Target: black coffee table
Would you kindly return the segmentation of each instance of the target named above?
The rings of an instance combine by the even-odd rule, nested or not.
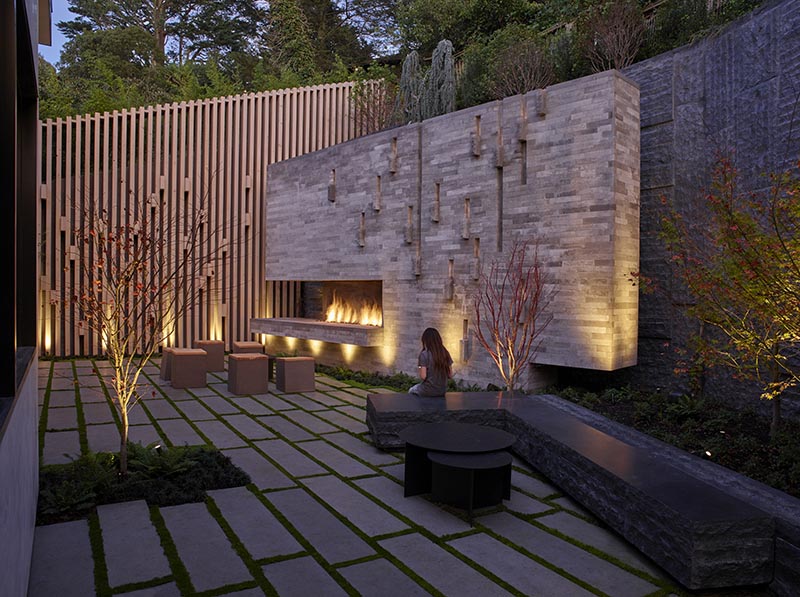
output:
[[[454,422],[440,422],[414,425],[400,432],[399,436],[405,443],[405,471],[404,494],[407,497],[431,492],[431,462],[428,456],[429,451],[441,453],[466,454],[481,454],[505,450],[512,446],[516,440],[514,436],[501,430],[486,426]]]

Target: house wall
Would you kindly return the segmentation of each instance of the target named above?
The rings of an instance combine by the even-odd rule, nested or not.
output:
[[[619,73],[607,72],[368,136],[270,166],[265,201],[266,278],[272,281],[379,280],[383,282],[384,346],[372,348],[266,337],[269,350],[317,354],[323,362],[342,362],[362,370],[415,372],[420,336],[426,326],[438,327],[456,363],[456,377],[479,384],[499,383],[498,372],[468,332],[474,320],[472,303],[479,267],[505,259],[515,240],[536,242],[552,299],[547,311],[552,317],[534,363],[611,370],[636,364],[637,291],[627,282],[627,274],[638,269],[639,149],[638,88]],[[254,319],[250,331],[259,332],[259,323]],[[452,263],[452,299],[448,291]]]

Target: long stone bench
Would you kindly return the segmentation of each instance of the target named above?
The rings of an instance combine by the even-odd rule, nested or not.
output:
[[[513,451],[661,566],[683,585],[691,589],[705,589],[763,584],[772,582],[775,565],[775,519],[771,514],[708,483],[661,458],[657,450],[629,444],[553,404],[558,398],[551,396],[514,396],[501,392],[449,393],[443,398],[423,398],[406,394],[370,394],[367,403],[367,424],[376,447],[396,450],[404,445],[397,434],[408,425],[420,422],[452,420],[492,425],[517,436]]]

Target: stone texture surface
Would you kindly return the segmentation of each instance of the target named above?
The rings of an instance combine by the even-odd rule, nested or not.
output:
[[[337,338],[351,348],[326,342],[319,349],[319,359],[327,363],[358,363],[363,370],[416,372],[420,331],[431,323],[431,313],[452,354],[460,344],[478,267],[508,250],[512,237],[539,238],[539,258],[545,265],[546,275],[558,280],[559,290],[551,304],[554,315],[536,362],[610,370],[636,363],[637,289],[626,283],[625,275],[638,269],[639,215],[639,95],[637,87],[621,74],[609,71],[547,88],[547,113],[537,111],[538,91],[455,112],[414,125],[391,129],[270,166],[266,199],[266,279],[312,281],[365,279],[382,281],[382,346],[351,346],[362,342]],[[475,351],[466,362],[459,362],[458,377],[484,385],[498,376],[488,355]],[[298,323],[280,321],[281,331],[254,318],[251,330],[309,338]],[[312,352],[304,339],[291,346],[280,335],[269,336],[268,352]],[[357,236],[363,213],[364,243],[341,241]],[[378,176],[382,178],[380,207],[374,202]],[[328,201],[332,171],[335,175],[335,201]],[[445,293],[451,262],[453,294]],[[303,235],[296,234],[296,222],[303,222]],[[520,141],[529,149],[523,156]],[[469,151],[475,142],[479,154]]]
[[[362,595],[379,595],[383,597],[423,597],[430,594],[410,578],[386,560],[380,559],[353,565],[338,570],[352,586]]]
[[[109,583],[112,588],[127,584],[145,581],[171,574],[169,564],[161,546],[159,537],[150,519],[150,513],[145,500],[99,506],[97,510],[100,522]],[[131,553],[136,553],[136,563],[132,566]]]
[[[42,526],[36,528],[33,550],[31,575],[27,593],[31,597],[49,597],[56,595],[67,597],[84,597],[95,593],[93,570],[94,570],[87,520],[80,520],[71,522]],[[19,587],[23,591],[16,594],[24,594],[24,587]]]
[[[347,593],[313,558],[303,557],[274,563],[263,567],[264,574],[280,595],[302,597],[300,596],[321,595],[335,597],[340,596],[345,597]]]

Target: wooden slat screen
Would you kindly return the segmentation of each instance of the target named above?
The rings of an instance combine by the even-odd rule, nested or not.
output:
[[[205,288],[179,322],[171,345],[190,346],[194,340],[208,338],[224,339],[227,349],[233,340],[249,339],[249,318],[277,314],[292,316],[296,283],[286,283],[286,288],[268,288],[264,279],[263,212],[267,165],[371,132],[369,119],[358,113],[350,100],[355,83],[341,83],[139,108],[42,122],[40,126],[42,154],[39,230],[40,304],[39,340],[42,353],[55,356],[80,356],[102,354],[100,338],[80,324],[83,314],[62,299],[83,290],[90,281],[85,266],[87,260],[73,235],[81,214],[103,207],[110,222],[125,223],[127,204],[137,198],[157,197],[164,201],[166,217],[179,221],[176,239],[185,234],[178,217],[195,209],[206,208],[209,222],[199,250],[220,256],[205,275]]]

